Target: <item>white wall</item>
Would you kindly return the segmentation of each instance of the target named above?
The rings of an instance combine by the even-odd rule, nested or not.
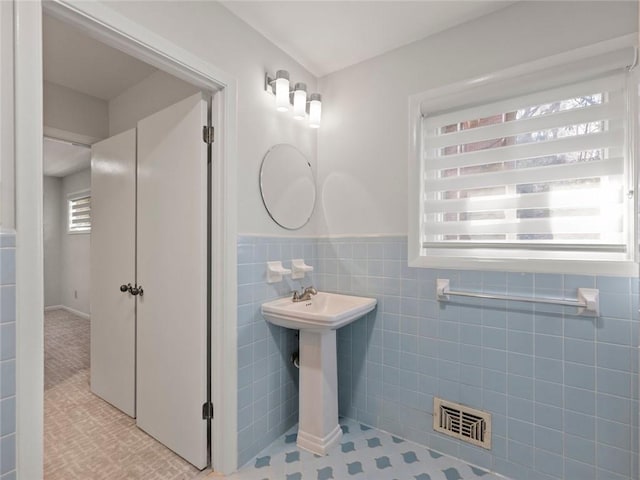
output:
[[[60,297],[62,305],[86,314],[90,314],[90,234],[67,234],[67,205],[68,195],[89,189],[91,185],[90,167],[74,174],[62,178],[60,209],[62,229],[61,227],[60,260],[61,267],[60,284],[61,288]]]
[[[290,71],[292,81],[306,82],[310,90],[315,91],[317,79],[286,54],[218,3],[204,2],[169,1],[155,3],[153,9],[145,2],[104,2],[105,8],[110,8],[195,55],[223,70],[237,79],[238,133],[238,157],[235,162],[238,167],[238,233],[287,234],[291,233],[279,227],[268,217],[260,196],[258,178],[260,164],[265,153],[273,145],[279,143],[292,143],[308,156],[312,165],[316,170],[316,132],[293,119],[291,115],[276,112],[273,97],[263,91],[264,73],[268,71],[273,74],[278,69],[286,69]],[[293,234],[313,234],[313,227],[309,225]]]
[[[44,267],[44,285],[45,307],[62,305],[86,314],[90,314],[90,234],[67,234],[68,208],[67,201],[70,194],[90,189],[91,183],[89,168],[62,178],[45,176],[43,185],[44,207],[43,215]]]
[[[3,65],[0,69],[0,226],[7,229],[15,228],[14,169],[14,131],[13,124],[14,110],[13,91],[14,87],[13,78],[14,74],[13,61],[13,2],[0,2],[0,65]]]
[[[161,71],[157,71],[116,97],[110,100],[108,104],[109,136],[113,136],[117,134],[136,127],[138,121],[158,111],[194,94],[199,90],[195,87],[173,76]]]
[[[43,98],[44,122],[45,130],[47,127],[88,137],[94,140],[103,139],[109,135],[108,106],[106,101],[78,92],[69,88],[48,82],[44,82]]]
[[[43,184],[43,195],[44,199],[43,222],[44,262],[44,307],[61,305],[61,248],[62,234],[66,225],[62,210],[62,178],[45,176]]]
[[[319,188],[320,193],[317,230],[321,234],[407,234],[407,174],[409,133],[408,96],[433,88],[471,78],[637,31],[638,26],[637,2],[552,2],[522,1],[497,12],[322,78],[319,89],[323,95],[323,125],[320,129],[318,163],[320,167]]]

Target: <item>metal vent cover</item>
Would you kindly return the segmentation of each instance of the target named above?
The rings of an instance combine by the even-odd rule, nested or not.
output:
[[[447,401],[438,397],[434,397],[433,420],[433,426],[434,430],[464,441],[487,449],[491,449],[491,414],[487,412],[478,410],[461,404]]]

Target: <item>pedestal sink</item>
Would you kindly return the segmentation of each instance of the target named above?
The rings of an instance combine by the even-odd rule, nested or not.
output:
[[[319,455],[325,455],[329,449],[339,441],[342,435],[338,420],[336,330],[360,318],[374,309],[377,303],[376,299],[320,292],[309,300],[300,302],[293,302],[290,296],[262,304],[262,314],[270,323],[300,331],[299,425],[297,439],[297,446]]]

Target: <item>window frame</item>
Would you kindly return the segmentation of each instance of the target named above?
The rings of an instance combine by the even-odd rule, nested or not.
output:
[[[638,100],[636,95],[630,95],[633,115],[629,115],[629,162],[631,166],[627,179],[636,194],[632,212],[625,212],[630,230],[627,260],[595,260],[541,259],[528,255],[524,248],[521,256],[501,259],[499,247],[479,256],[465,256],[425,255],[421,237],[422,220],[423,138],[423,111],[441,112],[445,110],[461,109],[472,104],[474,98],[483,98],[482,105],[506,98],[573,82],[577,83],[589,77],[604,74],[622,66],[621,59],[628,59],[637,41],[632,35],[616,39],[514,67],[481,77],[430,90],[409,98],[410,144],[408,178],[408,205],[409,217],[408,256],[409,266],[429,268],[475,270],[490,270],[539,273],[596,274],[638,276],[638,183],[637,178],[638,144],[636,132],[638,127]],[[637,68],[630,75],[632,85],[637,87],[639,81]],[[585,252],[583,256],[588,257],[589,252]]]
[[[66,233],[70,235],[80,235],[91,234],[93,217],[90,214],[90,222],[91,224],[88,229],[80,230],[71,230],[71,212],[72,202],[80,199],[87,198],[91,199],[91,190],[89,189],[82,190],[68,194],[66,200],[66,218],[67,224]]]

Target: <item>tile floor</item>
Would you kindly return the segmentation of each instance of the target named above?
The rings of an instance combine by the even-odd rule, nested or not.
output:
[[[505,478],[466,464],[461,461],[435,452],[417,444],[395,437],[390,434],[371,428],[349,419],[341,419],[343,435],[339,446],[334,447],[328,455],[322,458],[295,447],[297,425],[264,450],[254,459],[236,473],[230,476],[228,480],[326,480],[330,479],[403,480],[467,480],[471,479],[496,480]]]

